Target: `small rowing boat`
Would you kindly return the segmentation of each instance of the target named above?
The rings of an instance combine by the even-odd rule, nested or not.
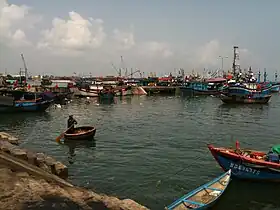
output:
[[[164,209],[169,210],[189,210],[194,209],[198,210],[205,209],[214,205],[214,204],[222,194],[223,194],[227,187],[231,179],[231,170],[228,171],[217,178],[203,185],[180,198]]]
[[[96,131],[96,128],[91,126],[80,126],[82,127],[77,127],[64,133],[64,139],[67,140],[92,140],[95,135]]]

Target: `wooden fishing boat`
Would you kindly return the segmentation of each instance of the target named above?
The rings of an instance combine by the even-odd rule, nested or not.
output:
[[[198,209],[196,210],[206,209],[214,205],[215,203],[225,191],[231,179],[231,170],[228,171],[217,178],[203,185],[191,192],[185,195],[177,200],[167,207],[164,209],[169,210],[181,210],[186,209],[184,210],[193,209]]]
[[[267,153],[259,151],[244,149],[239,149],[239,143],[237,140],[236,144],[236,148],[231,148],[215,147],[212,145],[207,145],[210,151],[216,160],[222,168],[222,169],[226,171],[230,169],[232,170],[232,176],[237,178],[244,179],[258,180],[269,181],[280,181],[280,161],[279,154],[274,153],[270,151]]]
[[[53,103],[53,99],[51,99],[45,98],[44,94],[40,93],[36,93],[28,92],[17,90],[4,90],[0,91],[0,112],[2,113],[6,113],[10,112],[11,113],[16,112],[14,113],[21,112],[43,112]]]
[[[233,95],[229,96],[229,95],[222,94],[221,93],[220,98],[225,104],[267,104],[269,101],[272,95],[260,96],[252,95],[254,96],[248,95],[241,96]]]
[[[91,126],[80,126],[82,127],[77,127],[75,128],[71,131],[67,131],[64,135],[64,139],[67,140],[92,140],[94,137],[96,132],[96,128]]]

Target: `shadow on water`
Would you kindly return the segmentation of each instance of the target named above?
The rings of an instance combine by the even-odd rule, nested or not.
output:
[[[268,210],[274,210],[279,209],[280,203],[279,197],[280,191],[280,183],[263,183],[253,182],[233,179],[228,188],[217,204],[212,209],[218,210],[222,210],[226,209],[229,210],[244,209],[245,206],[252,206],[245,209],[259,210],[263,209]]]
[[[93,138],[93,140],[78,140],[64,141],[63,145],[69,146],[67,147],[69,148],[68,155],[68,160],[70,164],[73,164],[75,161],[75,157],[76,155],[75,150],[76,148],[80,148],[85,149],[83,148],[95,150],[96,146],[96,142]]]

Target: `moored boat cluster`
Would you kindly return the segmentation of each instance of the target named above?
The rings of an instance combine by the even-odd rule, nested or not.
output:
[[[170,94],[181,93],[181,95],[214,95],[218,97],[225,103],[232,103],[251,104],[258,103],[263,104],[269,102],[273,92],[279,92],[280,84],[277,80],[277,73],[275,73],[275,82],[267,82],[267,74],[265,70],[263,80],[261,82],[261,73],[258,71],[258,78],[255,79],[251,66],[247,72],[242,71],[238,62],[239,58],[238,47],[234,47],[233,63],[231,71],[225,72],[218,71],[203,77],[198,74],[185,75],[184,69],[180,69],[179,75],[175,76],[171,74],[164,77],[156,77],[152,75],[146,78],[132,78],[132,75],[114,77],[110,76],[106,77],[92,77],[88,78],[82,77],[63,77],[58,78],[45,76],[41,80],[30,80],[27,75],[17,78],[13,78],[9,75],[0,77],[0,112],[7,112],[30,111],[45,111],[52,103],[61,104],[65,104],[74,97],[96,97],[101,101],[113,101],[115,97],[138,95]]]

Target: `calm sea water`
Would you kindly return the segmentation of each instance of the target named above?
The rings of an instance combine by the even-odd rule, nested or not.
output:
[[[279,94],[275,94],[268,105],[243,105],[233,106],[223,105],[219,98],[209,97],[183,98],[179,97],[147,97],[149,96],[118,99],[111,105],[98,104],[93,98],[90,104],[86,104],[84,99],[78,99],[61,108],[52,107],[44,114],[29,114],[1,115],[0,122],[0,128],[10,132],[23,140],[22,146],[37,151],[41,151],[53,156],[68,165],[70,174],[69,179],[76,184],[100,192],[124,198],[130,198],[152,209],[162,209],[177,198],[221,174],[222,171],[211,155],[206,146],[207,142],[219,146],[234,146],[236,138],[240,141],[241,146],[259,150],[268,151],[272,145],[279,144],[280,129],[280,99]],[[233,181],[224,195],[214,208],[220,210],[235,210],[250,209],[265,210],[280,209],[280,185],[260,183]],[[66,122],[69,114],[73,114],[80,125],[95,125],[97,130],[95,143],[58,145],[54,140],[66,127]]]

